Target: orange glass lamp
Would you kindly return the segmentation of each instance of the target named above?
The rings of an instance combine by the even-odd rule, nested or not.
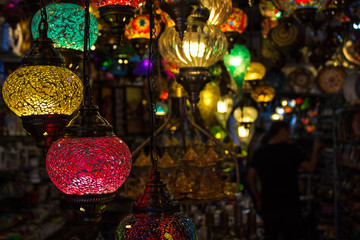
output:
[[[268,103],[272,101],[274,99],[276,91],[275,90],[273,87],[265,85],[258,85],[260,86],[256,86],[251,93],[251,98],[258,103],[263,107],[266,107]]]
[[[92,4],[99,8],[100,15],[110,26],[115,36],[119,39],[121,39],[121,37],[124,33],[125,27],[131,20],[135,16],[135,11],[141,7],[145,2],[145,0],[91,0]]]
[[[232,12],[230,16],[225,23],[221,24],[219,27],[225,34],[228,40],[229,45],[229,49],[233,49],[232,48],[236,42],[237,43],[241,37],[242,32],[245,30],[248,24],[248,17],[246,13],[242,10],[240,8],[232,7]]]
[[[208,68],[222,58],[226,52],[227,48],[227,41],[225,35],[215,26],[207,24],[208,15],[209,13],[206,9],[198,8],[189,18],[187,24],[188,28],[181,42],[175,27],[168,28],[163,32],[159,39],[159,49],[160,53],[169,63],[174,64],[180,68],[180,72],[177,79],[178,82],[183,85],[189,96],[189,99],[192,104],[196,104],[199,100],[199,93],[204,88],[205,84],[211,80],[211,74]]]
[[[33,47],[22,60],[22,65],[8,76],[3,87],[3,98],[8,107],[18,116],[22,119],[22,123],[24,127],[35,139],[38,146],[46,150],[59,135],[70,119],[71,114],[79,107],[83,99],[83,84],[79,77],[70,70],[65,67],[64,60],[60,53],[54,48],[52,40],[47,37],[47,21],[43,17],[39,25],[39,37],[35,39]]]
[[[132,45],[140,56],[141,57],[145,55],[147,49],[148,49],[150,42],[150,19],[148,15],[141,14],[133,18],[130,23],[126,26],[125,30],[125,34],[126,38],[130,41]],[[161,28],[160,24],[156,19],[155,22],[156,36],[158,36],[160,32]]]

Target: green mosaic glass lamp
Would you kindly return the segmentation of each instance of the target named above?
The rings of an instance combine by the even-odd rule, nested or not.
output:
[[[78,69],[82,60],[84,45],[83,38],[84,40],[84,8],[79,5],[71,3],[63,3],[53,3],[46,6],[49,27],[47,33],[49,38],[54,41],[54,46],[62,55],[65,59],[65,65],[72,70]],[[90,14],[90,46],[94,45],[98,37],[99,32],[97,20],[93,14]],[[40,9],[34,16],[32,22],[31,27],[33,38],[37,38],[39,35],[38,28],[41,17]]]
[[[235,45],[230,51],[225,54],[223,61],[228,71],[235,81],[237,85],[238,89],[238,92],[241,93],[244,79],[247,69],[250,63],[250,53],[247,47],[243,45]]]

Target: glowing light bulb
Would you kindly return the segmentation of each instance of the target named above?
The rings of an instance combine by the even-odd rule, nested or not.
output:
[[[250,130],[248,128],[244,128],[246,127],[242,125],[238,127],[238,133],[239,137],[244,138],[244,137],[248,137],[249,136]]]

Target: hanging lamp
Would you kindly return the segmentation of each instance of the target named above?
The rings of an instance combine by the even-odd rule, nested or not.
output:
[[[250,62],[250,53],[248,49],[245,45],[236,45],[228,52],[226,52],[223,61],[226,68],[235,81],[238,88],[239,95],[242,91],[243,84],[244,78]]]
[[[208,68],[223,57],[227,49],[227,41],[225,35],[216,27],[206,23],[210,12],[203,8],[198,8],[189,18],[187,24],[188,28],[180,42],[179,35],[175,29],[175,27],[167,28],[162,34],[159,39],[159,50],[161,54],[166,60],[168,62],[174,64],[180,68],[180,72],[177,78],[177,80],[185,89],[188,93],[190,102],[194,105],[199,101],[199,93],[203,88],[207,82],[211,81],[211,74]]]
[[[160,8],[164,11],[169,14],[170,18],[174,20],[175,24],[175,28],[178,33],[181,40],[183,40],[184,36],[185,36],[185,32],[188,26],[187,21],[188,17],[189,17],[193,10],[193,6],[195,6],[199,5],[199,0],[160,0]]]
[[[130,41],[132,45],[140,56],[141,57],[145,55],[147,48],[148,50],[150,39],[150,19],[148,15],[142,14],[138,15],[132,19],[130,23],[126,25],[125,30],[125,34],[126,38]],[[156,19],[155,22],[156,35],[157,37],[160,33],[161,27],[159,22]]]
[[[208,21],[209,24],[215,25],[217,26],[222,24],[227,21],[227,20],[230,16],[232,12],[232,0],[200,0],[201,4],[210,11],[210,15]]]
[[[155,116],[153,106],[153,95],[152,87],[155,82],[155,73],[150,71],[150,66],[148,69],[148,84],[150,105],[151,121],[150,150],[150,156],[153,169],[150,180],[146,183],[146,187],[133,206],[132,214],[129,215],[122,220],[117,228],[115,236],[119,240],[150,239],[165,239],[188,240],[198,240],[195,228],[192,222],[181,212],[179,204],[169,192],[166,187],[166,183],[161,178],[158,169],[158,157],[156,157],[154,137],[155,139],[155,132],[154,128]],[[156,54],[153,50],[152,45],[153,38],[151,38],[150,49],[150,59],[156,60]],[[154,30],[154,26],[153,9],[150,10],[151,29]],[[153,7],[153,1],[151,0],[149,5]],[[152,37],[156,33],[152,31]]]
[[[70,119],[71,114],[79,107],[83,98],[83,86],[81,81],[78,76],[64,66],[64,60],[60,53],[54,48],[52,40],[47,37],[47,15],[44,5],[41,9],[41,19],[39,23],[39,37],[35,39],[34,44],[31,49],[22,60],[22,65],[8,76],[3,87],[3,97],[6,104],[17,116],[21,118],[23,126],[35,139],[38,147],[44,148],[45,151],[59,135]]]
[[[65,2],[52,3],[46,6],[46,10],[48,14],[48,22],[49,26],[47,34],[48,34],[49,38],[53,40],[54,46],[65,58],[65,65],[72,70],[77,70],[80,66],[83,56],[82,52],[84,48],[83,44],[84,34],[84,21],[83,23],[84,9],[80,5],[73,3],[69,3],[68,0],[61,0]],[[90,46],[94,45],[98,37],[99,32],[97,20],[94,15],[91,14],[90,26]],[[39,36],[38,27],[41,17],[40,9],[33,17],[31,27],[32,35],[35,39]]]
[[[145,0],[91,0],[92,4],[99,8],[100,15],[110,26],[114,34],[119,41],[125,30],[125,26],[129,23],[134,16],[137,9],[138,9],[144,4]]]
[[[86,87],[84,93],[85,99],[76,117],[72,119],[68,126],[64,130],[65,134],[64,137],[56,141],[50,148],[46,158],[46,166],[48,174],[51,180],[64,194],[64,198],[75,205],[79,213],[83,214],[85,221],[95,221],[99,219],[106,203],[114,198],[115,192],[125,181],[129,175],[132,163],[131,158],[131,154],[126,144],[119,138],[115,136],[113,128],[104,118],[100,116],[98,107],[93,104],[92,98],[87,64],[88,64],[89,8],[89,1],[86,1],[85,14],[84,74],[84,80]]]

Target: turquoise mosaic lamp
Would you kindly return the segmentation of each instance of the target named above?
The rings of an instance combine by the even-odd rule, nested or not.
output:
[[[53,40],[55,48],[64,56],[65,60],[66,66],[72,70],[78,69],[81,62],[84,48],[84,16],[85,12],[84,8],[79,5],[71,3],[53,3],[46,6],[49,29],[48,27],[48,37]],[[90,46],[94,45],[98,37],[99,32],[97,20],[93,14],[90,14],[90,24],[89,39]],[[40,9],[34,16],[32,21],[31,28],[33,39],[37,38],[39,34],[38,29],[39,23],[41,19]]]

